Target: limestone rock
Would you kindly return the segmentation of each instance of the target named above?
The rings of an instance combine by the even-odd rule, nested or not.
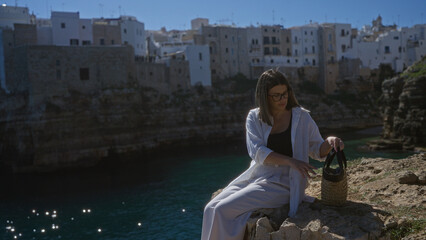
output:
[[[415,184],[417,182],[418,178],[413,172],[409,171],[404,171],[406,172],[401,173],[398,180],[400,184]]]
[[[334,207],[323,205],[320,200],[313,203],[302,203],[299,207],[297,214],[294,218],[286,218],[276,227],[274,222],[270,216],[279,213],[285,213],[284,208],[258,210],[253,213],[247,227],[252,226],[252,235],[246,235],[247,239],[255,239],[256,229],[253,225],[261,218],[268,217],[273,230],[267,235],[264,231],[267,227],[261,228],[262,236],[275,240],[294,239],[390,239],[390,229],[404,227],[416,219],[425,219],[425,213],[421,210],[426,208],[426,186],[420,184],[424,176],[424,153],[410,156],[404,159],[387,159],[383,158],[363,159],[357,164],[348,167],[348,201],[343,207]],[[312,196],[319,197],[320,193],[319,189],[321,176],[316,176],[310,180],[306,193]],[[399,179],[404,176],[412,176],[413,173],[420,180],[416,180],[415,184],[400,184]],[[403,239],[423,239],[426,234],[426,230],[410,234]],[[415,174],[406,169],[420,169]],[[374,173],[378,168],[382,171]]]
[[[426,183],[426,171],[422,171],[419,175],[418,173],[418,184],[423,185],[425,185]]]
[[[256,224],[256,229],[255,238],[254,236],[253,240],[265,240],[270,239],[270,232],[274,231],[273,230],[268,218],[264,217],[263,217],[259,219]]]
[[[423,59],[416,63],[401,74],[393,78],[383,81],[382,86],[382,95],[380,99],[380,103],[383,116],[383,136],[386,141],[379,141],[372,143],[371,147],[375,149],[383,149],[387,148],[392,150],[399,149],[413,149],[417,146],[425,145],[426,139],[426,123],[425,125],[426,105],[426,77],[423,70],[426,68],[426,56]]]

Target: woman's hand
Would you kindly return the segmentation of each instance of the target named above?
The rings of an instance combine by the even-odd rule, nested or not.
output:
[[[332,136],[328,136],[326,140],[329,145],[337,152],[337,148],[340,147],[340,150],[343,150],[344,148],[344,144],[342,140],[340,138]]]
[[[302,176],[304,178],[308,177],[309,178],[313,177],[309,174],[316,175],[316,173],[312,170],[317,168],[309,164],[299,160],[295,159],[294,159],[290,161],[290,167],[292,167],[296,169]]]

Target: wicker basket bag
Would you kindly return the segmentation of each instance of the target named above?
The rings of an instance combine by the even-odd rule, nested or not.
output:
[[[327,205],[338,206],[342,206],[346,202],[348,189],[346,168],[347,164],[345,156],[343,152],[338,147],[338,151],[336,153],[333,148],[328,155],[324,164],[321,185],[321,200],[323,204]],[[335,169],[331,168],[330,165],[336,155],[339,166]]]

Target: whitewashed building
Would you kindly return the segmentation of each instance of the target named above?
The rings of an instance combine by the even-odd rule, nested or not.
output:
[[[14,25],[15,23],[24,24],[30,24],[30,16],[29,11],[27,7],[20,7],[14,6],[0,5],[0,28],[7,28],[14,29]]]
[[[388,64],[397,72],[401,72],[406,68],[426,55],[425,36],[426,23],[422,25],[416,25],[411,28],[404,28],[390,31],[380,34],[374,41],[365,41],[366,32],[364,31],[359,34],[356,39],[354,39],[352,43],[353,47],[349,52],[350,58],[358,58],[361,60],[363,67],[367,67],[371,69],[375,69],[379,68],[380,64]]]
[[[302,26],[290,28],[292,39],[292,56],[288,59],[289,61],[286,60],[288,66],[298,66],[296,67],[305,66],[318,66],[319,58],[318,51],[319,53],[318,38],[318,33],[319,25],[315,23]]]
[[[92,27],[90,19],[80,19],[79,12],[51,12],[52,32],[52,45],[69,46],[76,46],[91,45],[92,41]]]
[[[121,36],[122,44],[127,44],[133,46],[135,52],[135,56],[146,56],[147,52],[146,34],[145,31],[144,23],[137,21],[136,17],[128,16],[121,16],[120,19],[121,32]]]
[[[192,20],[191,21],[191,29],[193,30],[197,30],[199,29],[203,26],[208,26],[209,24],[209,20],[206,18],[196,18]]]
[[[336,47],[336,54],[337,60],[342,60],[345,58],[353,58],[350,53],[351,45],[351,25],[349,24],[335,23],[334,26],[335,31]]]
[[[50,19],[36,19],[37,37],[37,44],[40,45],[52,45],[52,23]]]
[[[263,45],[261,28],[257,27],[248,27],[247,30],[247,39],[248,53],[249,61],[252,66],[255,66],[260,64],[263,58]]]
[[[211,86],[210,56],[209,47],[208,45],[194,45],[190,42],[184,43],[179,42],[173,43],[162,43],[162,46],[160,47],[161,59],[160,61],[167,63],[167,60],[174,57],[177,54],[182,54],[188,62],[189,64],[190,82],[192,86],[199,84],[206,86]]]

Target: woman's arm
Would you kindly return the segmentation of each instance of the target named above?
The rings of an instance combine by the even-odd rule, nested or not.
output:
[[[266,158],[264,161],[265,166],[266,165],[274,165],[285,166],[289,166],[295,169],[305,178],[307,177],[310,178],[311,176],[310,174],[316,175],[316,173],[312,170],[317,168],[309,164],[291,157],[281,154],[275,152],[271,152]]]

